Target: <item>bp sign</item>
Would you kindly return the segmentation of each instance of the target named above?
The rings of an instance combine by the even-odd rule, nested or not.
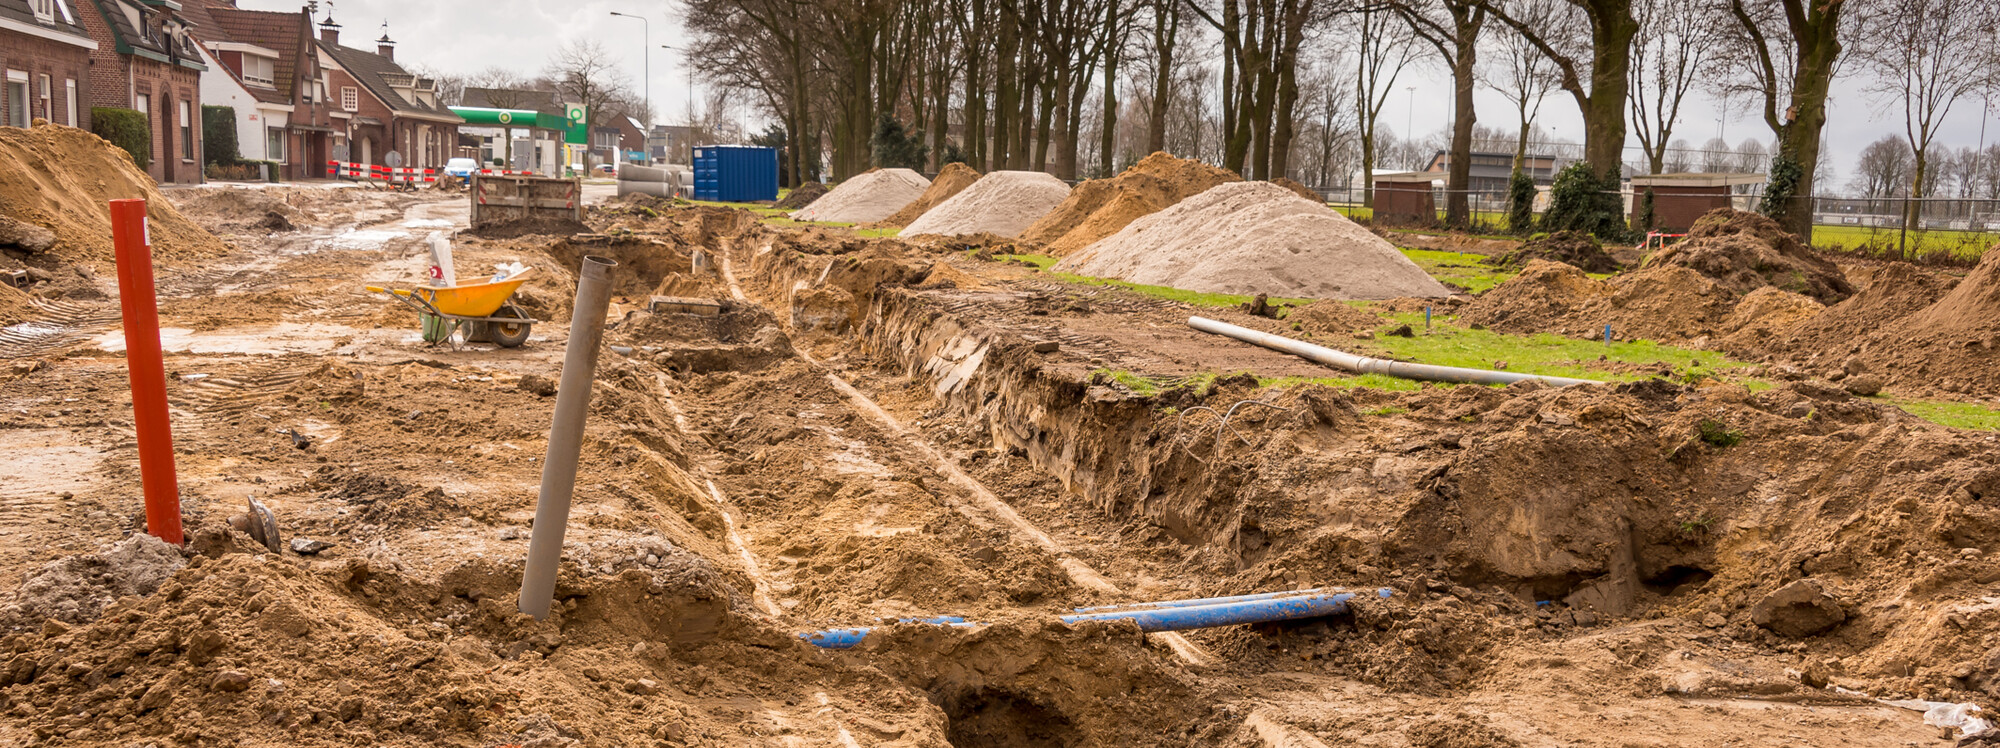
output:
[[[498,113],[497,118],[500,124],[507,125],[512,124],[512,113],[507,111],[502,111]]]

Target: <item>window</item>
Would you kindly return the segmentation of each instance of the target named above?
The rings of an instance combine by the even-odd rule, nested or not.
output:
[[[55,0],[30,0],[34,16],[37,21],[44,24],[53,24],[55,13]]]
[[[267,127],[266,159],[280,163],[287,163],[285,152],[286,142],[284,128]]]
[[[244,53],[243,58],[243,77],[246,83],[258,85],[265,87],[274,87],[274,61],[270,58]]]
[[[358,91],[356,87],[342,87],[341,92],[341,103],[343,111],[352,112],[358,112]]]
[[[179,133],[181,149],[181,159],[186,160],[193,160],[195,156],[191,111],[191,102],[183,100],[179,102],[178,114],[179,118]]]
[[[38,77],[40,99],[40,111],[39,116],[51,122],[55,122],[51,85],[51,77],[45,74]]]
[[[135,98],[135,110],[143,114],[150,114],[150,96],[147,94],[137,94]]]
[[[28,110],[28,85],[26,73],[9,70],[6,74],[4,89],[0,89],[0,100],[4,100],[5,118],[0,125],[25,128],[29,125]]]
[[[73,127],[79,126],[78,114],[77,83],[73,78],[65,80],[67,125]]]

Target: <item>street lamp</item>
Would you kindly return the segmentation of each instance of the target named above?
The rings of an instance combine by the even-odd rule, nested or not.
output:
[[[649,125],[653,115],[650,103],[650,33],[650,23],[646,17],[611,11],[609,15],[640,20],[643,24],[642,29],[643,37],[642,58],[645,69],[644,74],[645,91],[643,96],[647,111]]]
[[[1405,138],[1414,141],[1413,116],[1413,107],[1415,86],[1409,86],[1405,88],[1409,94],[1406,101],[1407,106],[1406,117],[1406,129]]]

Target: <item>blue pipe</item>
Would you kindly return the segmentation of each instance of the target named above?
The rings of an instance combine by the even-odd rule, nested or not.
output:
[[[1089,621],[1131,620],[1145,632],[1176,631],[1250,623],[1272,622],[1335,615],[1346,611],[1355,594],[1350,592],[1331,593],[1324,590],[1296,591],[1216,598],[1138,604],[1130,607],[1109,609],[1105,607],[1078,609],[1077,613],[1059,617],[1066,625]],[[846,649],[859,644],[875,627],[853,627],[798,634],[810,643],[827,649]],[[974,628],[988,624],[965,621],[955,615],[926,619],[901,619],[907,623],[929,623],[959,628]],[[1392,595],[1391,589],[1383,588],[1376,592],[1384,600]]]

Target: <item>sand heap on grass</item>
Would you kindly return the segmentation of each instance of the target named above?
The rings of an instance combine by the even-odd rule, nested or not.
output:
[[[904,228],[928,211],[954,197],[978,181],[982,177],[978,171],[962,163],[952,163],[946,165],[920,197],[892,215],[875,223],[870,227],[889,228]]]
[[[1006,238],[1015,238],[1067,198],[1071,190],[1063,180],[1042,172],[1012,171],[997,171],[982,177],[970,187],[926,212],[902,231],[902,236],[989,234]]]
[[[50,230],[58,237],[48,252],[62,262],[108,262],[114,257],[107,201],[133,198],[146,199],[155,262],[212,257],[228,251],[225,244],[184,217],[124,151],[88,131],[50,124],[29,129],[0,128],[0,215]]]
[[[1066,200],[1021,234],[1021,239],[1046,245],[1044,253],[1059,257],[1067,256],[1119,231],[1138,218],[1155,213],[1220,184],[1242,180],[1227,170],[1161,152],[1152,154],[1113,178],[1087,181],[1077,185]]]
[[[1219,185],[1159,212],[1135,220],[1124,229],[1064,259],[1055,267],[1066,272],[1208,292],[1330,299],[1384,299],[1400,297],[1444,297],[1451,293],[1386,241],[1318,203],[1300,197],[1281,186],[1266,182],[1238,182]]]
[[[1658,252],[1646,261],[1646,267],[1687,266],[1742,295],[1766,285],[1812,297],[1825,304],[1834,304],[1855,292],[1836,264],[1818,256],[1772,220],[1759,214],[1721,208],[1704,215],[1692,225],[1685,240]]]
[[[805,208],[829,192],[825,184],[818,182],[807,182],[791,190],[785,198],[774,203],[773,207],[788,210],[796,210]]]
[[[864,223],[882,220],[919,198],[930,186],[930,181],[915,171],[907,168],[889,168],[875,170],[852,177],[803,209],[789,214],[793,220],[851,223]]]

